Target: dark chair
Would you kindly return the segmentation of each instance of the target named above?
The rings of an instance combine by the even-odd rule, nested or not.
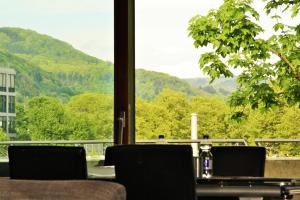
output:
[[[213,176],[242,176],[263,177],[264,175],[264,171],[266,155],[266,151],[264,147],[248,146],[214,146],[211,150],[213,157]],[[221,198],[214,197],[209,198],[201,198],[201,200],[238,200],[238,197],[219,197]]]
[[[8,150],[9,162],[9,171],[11,179],[29,179],[52,180],[59,180],[76,179],[87,179],[87,169],[85,151],[83,147],[72,147],[50,146],[9,146]]]
[[[195,200],[195,179],[193,167],[193,159],[191,146],[185,145],[120,145],[106,148],[105,165],[115,165],[116,181],[122,184],[126,187],[127,196],[127,200]]]
[[[213,175],[218,176],[247,176],[260,177],[264,176],[264,170],[266,155],[266,151],[264,147],[248,146],[215,146],[217,147],[212,147],[211,151],[213,155]]]

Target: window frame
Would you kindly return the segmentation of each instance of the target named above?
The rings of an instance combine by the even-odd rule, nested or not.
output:
[[[135,143],[135,11],[134,13],[135,5],[135,0],[114,0],[114,144],[131,144]]]

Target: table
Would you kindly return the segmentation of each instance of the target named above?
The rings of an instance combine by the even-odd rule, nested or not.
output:
[[[207,179],[197,179],[196,190],[197,197],[226,196],[253,197],[270,197],[284,199],[292,199],[294,195],[300,195],[300,180],[288,178],[279,178],[257,177],[214,177]],[[89,170],[89,179],[106,179],[113,180],[115,176],[114,166],[96,166]]]
[[[88,170],[88,178],[91,179],[102,179],[111,180],[115,179],[115,170],[114,166],[93,166],[95,167],[90,167]]]
[[[283,178],[277,178],[255,177],[213,177],[208,179],[197,179],[196,191],[197,197],[208,197],[215,196],[219,197],[224,196],[252,197],[268,197],[284,199],[292,199],[294,195],[300,194],[300,181],[295,179]]]

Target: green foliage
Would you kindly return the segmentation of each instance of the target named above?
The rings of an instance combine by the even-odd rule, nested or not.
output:
[[[8,141],[9,139],[9,138],[5,132],[4,133],[3,129],[0,129],[0,141]]]
[[[112,139],[113,133],[113,97],[109,95],[90,93],[83,94],[76,96],[72,97],[66,106],[66,111],[70,114],[71,118],[76,118],[75,124],[79,122],[84,128],[84,129],[88,134],[87,138],[92,139],[92,138],[99,139]],[[79,133],[71,133],[74,134],[73,138],[76,138]],[[76,125],[79,126],[79,124]]]
[[[299,40],[300,26],[290,27],[278,21],[274,28],[277,34],[267,40],[259,39],[262,28],[257,25],[254,19],[258,19],[258,13],[250,7],[251,0],[236,1],[232,0],[226,0],[223,6],[218,10],[211,11],[207,16],[195,16],[190,23],[190,35],[194,38],[196,47],[212,45],[215,50],[203,55],[199,62],[201,68],[214,79],[221,78],[222,82],[216,80],[208,90],[215,90],[217,94],[225,83],[223,77],[232,77],[229,67],[244,69],[243,73],[236,79],[239,84],[237,91],[233,93],[229,102],[235,109],[236,113],[231,116],[231,110],[221,98],[209,96],[201,96],[207,93],[192,87],[180,79],[163,74],[141,70],[136,71],[137,98],[136,107],[136,129],[137,139],[155,139],[163,133],[167,139],[190,139],[190,117],[192,113],[198,113],[198,138],[208,133],[211,138],[244,138],[252,145],[255,138],[299,138],[300,114],[299,108],[300,90],[299,80],[295,76],[299,70]],[[32,31],[12,28],[0,28],[0,66],[14,68],[17,72],[17,140],[24,140],[111,139],[113,135],[113,78],[112,64],[86,55],[63,42]],[[287,144],[274,146],[268,145],[271,154],[279,154],[299,155],[299,147]],[[267,61],[271,52],[283,59],[273,64]],[[265,113],[259,112],[256,108],[274,108],[270,111]],[[236,87],[231,81],[224,92],[230,91]],[[287,67],[287,63],[283,58],[287,59],[294,68]],[[0,133],[0,138],[8,139],[5,135]],[[239,122],[231,119],[240,118]],[[294,107],[283,107],[294,104]],[[275,16],[276,21],[281,19]]]
[[[0,145],[0,157],[6,157],[7,155],[7,150],[8,152],[7,148],[8,150],[8,145]],[[3,130],[4,129],[0,129],[0,142],[3,141],[9,141],[9,138]]]
[[[34,97],[27,102],[26,106],[27,110],[28,124],[28,131],[30,135],[32,140],[63,140],[68,138],[65,131],[64,121],[65,122],[63,105],[57,99],[50,97],[42,96],[40,97]]]
[[[27,101],[25,106],[17,105],[17,119],[16,123],[17,127],[17,140],[81,140],[104,139],[111,139],[113,135],[113,100],[112,96],[102,94],[88,93],[72,97],[69,102],[65,105],[55,98],[44,96],[37,96],[32,98]]]
[[[16,90],[18,93],[17,98],[18,102],[24,102],[26,98],[41,95],[45,95],[59,98],[66,103],[72,96],[88,92],[108,94],[113,94],[113,64],[87,55],[75,49],[70,45],[62,41],[60,41],[49,36],[40,34],[34,31],[17,28],[0,28],[0,66],[3,67],[13,68],[17,71]],[[204,94],[205,92],[191,86],[181,79],[161,73],[151,72],[144,70],[136,70],[137,95],[147,100],[154,99],[164,88],[168,88],[188,94],[189,96],[194,95]]]
[[[147,102],[141,99],[137,99],[136,110],[137,108],[136,117],[136,134],[138,139],[157,139],[159,135],[163,134],[168,139],[190,139],[190,118],[192,113],[197,113],[199,119],[198,124],[199,130],[199,139],[205,134],[209,134],[211,137],[222,138],[226,137],[226,125],[224,121],[228,108],[222,100],[216,97],[194,97],[190,99],[182,93],[166,89],[159,94],[153,102]]]
[[[170,122],[166,120],[171,118],[167,110],[164,106],[155,104],[152,102],[146,102],[146,101],[139,98],[137,98],[136,103],[136,136],[138,140],[143,139],[158,139],[159,134],[160,135],[165,135],[166,139],[170,137],[171,127],[172,123],[171,125]]]
[[[231,119],[231,109],[223,100],[217,97],[207,96],[197,96],[190,98],[183,93],[165,89],[152,101],[146,101],[137,97],[136,108],[136,131],[137,139],[157,139],[159,135],[163,134],[168,139],[190,139],[190,118],[192,113],[198,114],[198,138],[202,138],[204,134],[208,134],[212,138],[240,138],[245,139],[248,143],[254,145],[254,138],[299,138],[300,115],[300,111],[297,106],[280,108],[272,111],[262,113],[258,110],[253,110],[247,106],[241,114],[247,113],[247,117],[241,118],[239,122]],[[25,106],[17,105],[17,139],[22,140],[50,140],[69,139],[73,140],[108,139],[112,139],[113,133],[113,98],[109,95],[93,93],[88,93],[72,97],[69,102],[62,104],[58,99],[43,96],[30,98]],[[287,144],[265,144],[269,151],[269,155],[299,155],[299,145]]]
[[[90,70],[91,66],[98,64],[102,65],[106,65],[105,62],[93,57],[87,55],[80,51],[76,50],[70,45],[62,41],[58,40],[46,35],[39,34],[35,31],[27,30],[19,28],[10,28],[6,27],[0,29],[0,33],[5,40],[1,41],[0,48],[8,50],[11,54],[18,55],[22,57],[26,57],[26,59],[39,64],[43,63],[45,68],[49,71],[62,70],[68,70],[67,65],[72,63],[71,67],[73,72],[75,68],[76,65],[78,70]],[[57,67],[57,64],[63,64],[67,64],[63,68]],[[83,65],[87,65],[86,68],[79,67]],[[52,63],[48,63],[49,59]]]
[[[23,102],[27,97],[31,97],[41,95],[60,97],[63,101],[67,101],[70,97],[81,93],[90,91],[111,94],[113,93],[113,75],[112,64],[87,55],[75,49],[70,45],[64,42],[55,39],[48,36],[39,34],[33,31],[17,28],[0,28],[0,66],[15,69],[17,73],[16,82],[17,99],[19,102]]]
[[[300,8],[300,2],[296,0],[297,1],[283,0],[277,1],[267,0],[263,0],[268,3],[266,4],[265,9],[267,14],[270,14],[272,10],[280,8],[283,8],[283,11],[285,11],[289,9],[290,7],[292,15],[290,16],[295,17],[298,15]]]
[[[136,105],[136,131],[137,139],[157,139],[160,134],[165,135],[166,139],[190,139],[190,118],[192,113],[198,114],[198,138],[202,138],[204,134],[208,134],[212,138],[228,139],[237,138],[245,139],[249,145],[254,145],[254,139],[259,138],[300,138],[299,128],[300,124],[300,111],[297,106],[280,108],[272,110],[268,112],[262,112],[252,109],[248,106],[242,109],[243,112],[237,112],[233,115],[240,115],[238,116],[232,116],[230,107],[221,99],[217,97],[207,96],[197,96],[190,98],[181,93],[170,90],[163,90],[154,101],[146,101],[138,98]],[[269,156],[275,155],[280,156],[288,155],[293,156],[299,156],[300,148],[298,144],[269,144],[265,144],[268,150]],[[233,119],[238,117],[239,121]]]
[[[136,70],[136,95],[146,100],[152,100],[164,89],[168,89],[180,92],[183,92],[189,96],[202,95],[206,93],[200,89],[196,89],[196,87],[193,87],[185,81],[175,77],[162,73],[155,72],[143,70],[144,69],[140,69]]]
[[[31,140],[31,137],[28,128],[29,123],[28,119],[27,110],[25,110],[25,107],[19,104],[16,104],[16,129],[17,135],[16,140],[27,140],[25,141]]]
[[[95,139],[95,135],[93,131],[93,125],[86,115],[84,114],[79,114],[67,113],[66,116],[66,131],[69,140],[90,140]]]
[[[191,113],[193,112],[198,114],[198,130],[199,128],[198,138],[202,138],[204,134],[208,134],[211,138],[229,138],[228,135],[226,120],[226,116],[228,115],[229,110],[224,101],[216,97],[193,97],[190,102],[191,106]]]
[[[174,139],[177,138],[181,138],[185,139],[189,138],[190,133],[189,128],[190,130],[190,116],[188,113],[190,109],[188,100],[187,96],[183,93],[181,92],[177,92],[167,89],[165,89],[156,97],[154,101],[155,105],[161,106],[165,108],[168,114],[168,117],[163,119],[164,123],[170,124],[169,125],[170,129],[169,133],[165,134],[166,138]]]
[[[244,71],[236,78],[239,86],[236,92],[232,94],[230,102],[231,106],[245,106],[250,105],[252,109],[262,108],[267,109],[281,106],[285,104],[294,105],[300,102],[300,46],[299,48],[300,31],[299,24],[295,27],[287,25],[281,21],[278,15],[271,16],[277,22],[274,26],[274,35],[267,39],[260,38],[260,34],[264,31],[258,24],[259,16],[258,12],[252,7],[252,0],[227,0],[216,10],[210,10],[206,16],[197,15],[190,20],[189,29],[189,34],[194,40],[194,46],[197,48],[209,46],[213,48],[213,51],[202,54],[199,61],[199,65],[202,70],[211,77],[211,81],[223,76],[228,77],[232,76],[231,70],[238,68]],[[266,12],[269,13],[273,10],[282,6],[286,6],[285,10],[291,7],[293,12],[292,15],[295,16],[299,13],[299,7],[300,3],[297,1],[274,1],[266,0]],[[275,62],[271,62],[270,57],[272,54],[278,57],[279,61]]]

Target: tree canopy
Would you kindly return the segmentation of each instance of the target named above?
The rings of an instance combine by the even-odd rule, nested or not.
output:
[[[224,0],[224,3],[216,10],[210,10],[206,16],[197,15],[190,20],[189,27],[189,34],[193,39],[195,48],[206,47],[212,47],[212,50],[201,55],[199,62],[200,68],[211,77],[211,82],[223,76],[232,78],[234,69],[243,69],[237,80],[239,87],[231,96],[230,101],[230,105],[238,108],[250,105],[252,109],[260,108],[267,109],[284,105],[292,105],[299,104],[300,100],[300,24],[295,25],[291,25],[281,19],[277,12],[290,12],[290,17],[298,17],[300,4],[300,0],[294,1],[277,1],[265,0],[265,12],[274,20],[273,35],[267,38],[261,36],[264,30],[259,24],[260,14],[254,9],[252,0]],[[243,115],[243,110],[237,112],[237,116]]]

